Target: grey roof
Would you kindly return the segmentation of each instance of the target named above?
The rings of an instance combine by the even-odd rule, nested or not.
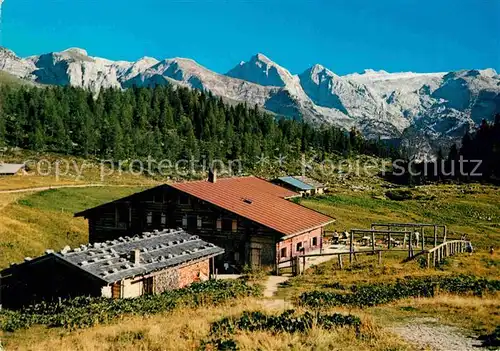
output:
[[[313,188],[312,186],[301,181],[293,177],[289,176],[284,176],[286,177],[279,177],[278,179],[285,183],[286,183],[298,189],[303,190],[312,190]]]
[[[15,164],[1,163],[0,161],[0,174],[15,174],[20,170],[26,166],[23,164]]]
[[[181,229],[168,229],[161,231],[148,232],[132,237],[121,237],[115,240],[98,243],[83,245],[78,248],[52,253],[57,257],[95,276],[108,283],[112,283],[123,279],[145,274],[170,267],[177,266],[190,261],[211,257],[222,254],[224,250],[210,243],[205,242],[197,236],[187,233]],[[131,252],[136,249],[140,249],[140,264],[134,264],[131,258]]]
[[[322,188],[326,186],[322,183],[314,179],[310,178],[306,176],[294,176],[292,177],[315,188]]]

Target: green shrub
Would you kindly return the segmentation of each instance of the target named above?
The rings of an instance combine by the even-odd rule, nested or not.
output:
[[[300,295],[299,299],[302,304],[312,307],[335,306],[343,305],[360,307],[373,306],[388,303],[393,301],[410,297],[432,297],[438,290],[456,294],[473,294],[477,296],[481,296],[486,293],[492,293],[500,290],[500,280],[489,280],[472,276],[460,275],[458,276],[452,276],[438,277],[434,276],[426,277],[408,277],[404,279],[399,279],[394,283],[384,283],[352,285],[350,293],[339,293],[324,291],[316,291],[306,292]]]
[[[302,333],[306,332],[314,325],[330,330],[336,327],[351,327],[355,329],[357,336],[360,333],[361,321],[359,317],[352,315],[345,315],[337,313],[333,314],[325,314],[306,312],[302,314],[298,314],[293,310],[288,310],[279,315],[268,315],[264,313],[256,311],[251,312],[247,311],[243,312],[239,317],[226,317],[213,323],[210,330],[211,339],[202,343],[203,348],[210,344],[215,350],[238,350],[238,345],[229,337],[239,331],[268,331],[274,333]]]
[[[211,331],[211,335],[230,335],[239,330],[246,331],[269,331],[277,333],[282,332],[290,333],[305,332],[315,324],[326,329],[331,329],[335,327],[344,326],[354,327],[358,330],[361,324],[360,318],[352,315],[345,315],[336,313],[331,315],[307,312],[301,315],[297,315],[294,310],[288,310],[279,315],[270,315],[260,312],[250,312],[246,311],[239,317],[226,317],[212,324]]]
[[[411,191],[406,189],[393,189],[395,190],[390,190],[385,193],[386,197],[392,200],[399,201],[410,200],[414,197]]]
[[[223,280],[219,281],[211,280],[206,282],[193,284],[187,288],[169,291],[155,295],[147,295],[131,299],[112,299],[100,297],[79,297],[59,302],[49,303],[44,302],[15,311],[5,310],[0,311],[0,328],[5,331],[14,331],[35,324],[42,324],[51,327],[63,327],[72,329],[86,327],[109,322],[126,314],[139,315],[153,314],[174,309],[179,306],[187,306],[216,305],[235,298],[250,296],[257,296],[261,294],[261,287],[257,285],[250,285],[240,280]]]
[[[500,345],[500,326],[497,326],[494,331],[490,334],[481,336],[480,339],[483,341],[482,344],[483,347],[499,347]]]

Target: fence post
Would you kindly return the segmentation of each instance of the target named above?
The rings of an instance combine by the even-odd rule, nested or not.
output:
[[[352,261],[354,248],[354,234],[352,230],[351,229],[350,238],[350,251],[349,262],[351,265]]]
[[[372,250],[374,254],[375,252],[375,234],[373,231],[371,234],[372,246]]]
[[[341,254],[338,254],[338,259],[340,270],[341,270],[343,269],[343,265],[342,256]]]
[[[421,247],[423,252],[425,249],[425,234],[424,229],[426,228],[422,227],[422,238]]]
[[[434,225],[434,247],[438,246],[437,245],[437,227],[438,226]]]
[[[430,268],[430,253],[427,253],[426,258],[426,268]]]
[[[382,252],[380,249],[378,252],[378,264],[381,265],[382,261]]]
[[[413,232],[410,232],[409,237],[409,244],[408,249],[409,249],[408,253],[408,257],[410,258],[413,257],[413,242],[412,244],[413,236]]]

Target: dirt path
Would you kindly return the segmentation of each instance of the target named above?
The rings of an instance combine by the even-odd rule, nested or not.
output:
[[[76,184],[72,185],[57,185],[51,186],[37,187],[27,188],[8,190],[0,190],[0,194],[18,193],[31,192],[36,192],[54,189],[67,188],[76,188],[93,187],[114,186],[128,186],[126,185],[116,185],[96,184]]]
[[[269,276],[264,286],[264,289],[263,296],[268,298],[272,298],[278,289],[279,284],[283,283],[289,279],[289,277],[285,276]]]
[[[291,277],[285,276],[269,276],[267,280],[264,285],[263,298],[260,302],[263,307],[267,309],[282,310],[293,308],[293,305],[289,302],[285,301],[284,299],[280,299],[274,298],[275,294],[277,291],[280,284],[287,281]]]
[[[419,346],[424,350],[441,351],[477,351],[478,346],[481,346],[481,342],[471,337],[466,336],[460,329],[446,325],[440,324],[438,320],[434,318],[418,318],[404,325],[397,326],[390,329],[393,332],[409,342]]]

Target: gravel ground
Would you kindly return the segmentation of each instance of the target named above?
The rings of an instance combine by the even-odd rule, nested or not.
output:
[[[423,350],[442,351],[477,351],[481,344],[480,340],[467,336],[458,328],[440,324],[438,320],[433,318],[420,318],[413,320],[405,325],[401,325],[391,328],[391,331],[399,335],[409,342],[418,346]]]

